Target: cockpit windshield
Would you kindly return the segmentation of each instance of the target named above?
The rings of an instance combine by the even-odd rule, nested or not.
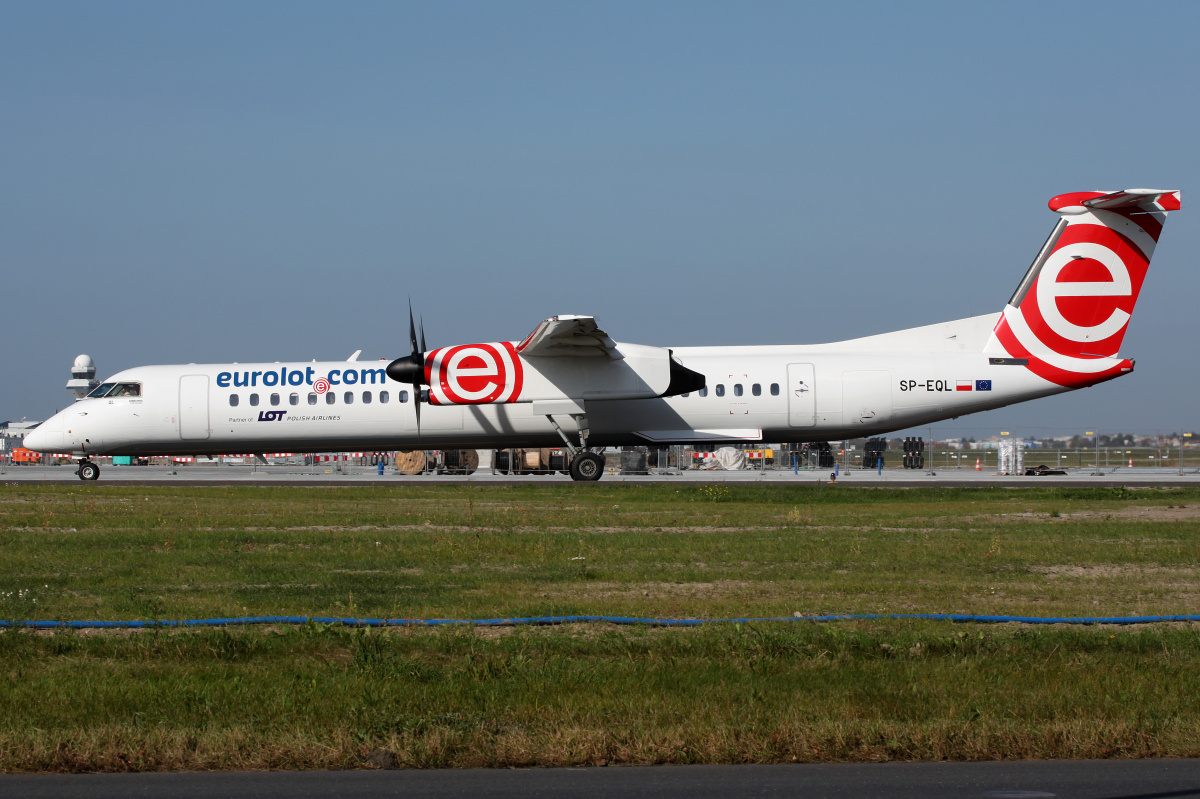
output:
[[[87,395],[88,398],[141,397],[141,383],[103,383]]]

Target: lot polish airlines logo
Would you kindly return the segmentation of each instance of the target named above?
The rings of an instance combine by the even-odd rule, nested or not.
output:
[[[1097,210],[1071,218],[1017,307],[1008,306],[995,332],[1006,351],[1015,356],[1029,358],[1029,368],[1041,377],[1061,385],[1076,387],[1106,380],[1132,368],[1127,360],[1114,363],[1140,291],[1161,227],[1161,219],[1145,213],[1134,217],[1110,211]]]
[[[272,411],[260,411],[258,417],[258,421],[281,421],[286,413],[286,410],[274,410]]]
[[[505,403],[518,401],[523,383],[523,366],[514,346],[509,342],[463,345],[435,350],[427,355],[425,363],[426,382],[430,387],[430,403],[436,405]]]

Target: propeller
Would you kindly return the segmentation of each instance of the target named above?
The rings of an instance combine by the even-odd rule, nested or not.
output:
[[[425,338],[422,319],[420,333],[420,341],[418,347],[418,334],[410,300],[409,305],[411,354],[393,360],[385,369],[387,375],[398,382],[411,384],[414,388],[415,411],[418,436],[420,435],[420,422],[422,399],[422,387],[425,379],[424,368]]]

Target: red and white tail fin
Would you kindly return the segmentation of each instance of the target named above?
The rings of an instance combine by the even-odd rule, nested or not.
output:
[[[1055,384],[1076,388],[1101,382],[1132,370],[1133,362],[1116,357],[1168,212],[1180,208],[1180,191],[1132,189],[1118,192],[1082,192],[1060,195],[1050,200],[1049,208],[1062,216],[1005,309],[984,351],[990,354],[1026,359],[1030,370]]]

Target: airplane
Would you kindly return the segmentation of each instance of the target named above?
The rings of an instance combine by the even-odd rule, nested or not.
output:
[[[79,458],[78,477],[98,480],[94,455],[212,455],[225,452],[323,451],[535,447],[564,446],[570,457],[569,475],[576,481],[598,480],[604,472],[603,446],[773,441],[810,442],[868,437],[1091,386],[1132,372],[1135,362],[1117,355],[1168,212],[1180,209],[1181,191],[1130,189],[1060,194],[1048,202],[1060,218],[1007,304],[997,313],[821,345],[661,347],[615,342],[590,315],[558,315],[545,319],[523,340],[428,348],[409,308],[410,354],[385,363],[349,361],[143,366],[120,372],[25,436],[24,447],[41,452],[68,452]]]

